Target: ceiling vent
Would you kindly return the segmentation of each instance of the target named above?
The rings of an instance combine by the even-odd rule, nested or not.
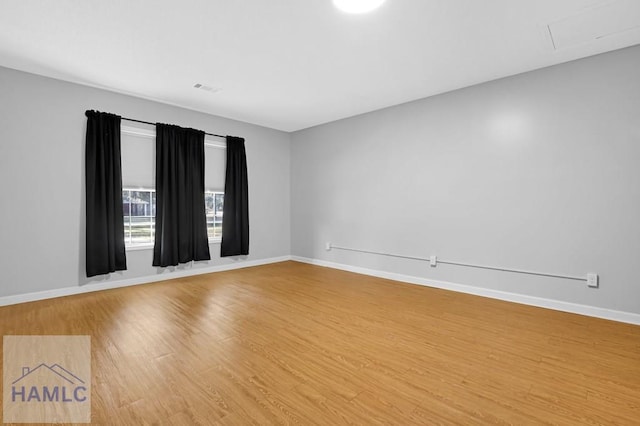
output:
[[[198,89],[206,91],[211,93],[215,93],[220,91],[222,89],[205,85],[199,83],[195,83],[193,87]]]
[[[555,50],[559,50],[593,42],[600,39],[632,31],[640,31],[640,0],[614,0],[599,5],[580,13],[548,24],[548,31]]]

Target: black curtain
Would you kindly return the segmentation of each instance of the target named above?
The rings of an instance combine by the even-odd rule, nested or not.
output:
[[[156,128],[156,224],[153,265],[164,267],[192,261],[210,260],[206,220],[204,193],[204,131],[157,123]]]
[[[123,217],[120,130],[121,117],[116,115],[94,111],[86,111],[87,120],[85,165],[86,187],[86,276],[90,277],[120,270],[126,270],[126,259],[124,239],[124,221]]]
[[[249,224],[248,201],[248,185],[245,147],[243,138],[227,136],[225,191],[224,196],[221,253],[221,257],[240,255],[247,255],[249,251]]]

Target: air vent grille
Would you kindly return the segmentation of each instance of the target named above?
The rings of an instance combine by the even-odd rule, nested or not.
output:
[[[221,88],[215,87],[210,86],[199,83],[195,83],[193,87],[197,89],[198,89],[213,93],[217,92],[221,90]]]

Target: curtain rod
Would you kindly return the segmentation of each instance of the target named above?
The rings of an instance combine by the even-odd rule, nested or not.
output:
[[[146,121],[134,119],[123,117],[120,118],[123,120],[124,120],[141,123],[155,126],[156,123],[154,123]],[[205,132],[205,135],[207,135],[226,139],[226,136],[215,134]]]

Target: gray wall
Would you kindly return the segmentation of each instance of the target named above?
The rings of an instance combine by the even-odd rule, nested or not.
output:
[[[485,84],[289,134],[132,97],[0,68],[0,239],[0,297],[170,272],[151,266],[151,250],[128,251],[129,270],[91,281],[84,278],[84,155],[85,109],[96,109],[150,121],[160,121],[246,137],[249,166],[251,217],[251,260],[294,255],[415,276],[629,312],[640,313],[640,285],[634,274],[640,249],[640,141],[640,78],[640,47],[634,47]],[[434,269],[424,263],[323,249],[326,241],[360,248],[422,256],[434,255],[455,260],[576,275],[600,273],[601,289],[593,290],[578,282],[477,270],[441,265]],[[199,269],[234,261],[218,257],[219,245],[212,245],[213,261],[186,266]]]
[[[640,313],[640,279],[636,276],[640,247],[640,47],[635,47],[496,81],[296,132],[292,137],[292,254],[331,262],[634,313]],[[325,241],[364,249],[420,256],[436,255],[444,259],[574,275],[599,274],[601,289],[589,289],[581,282],[486,271],[443,265],[431,269],[426,263],[323,249]]]
[[[208,132],[241,136],[246,139],[250,188],[250,215],[251,243],[249,261],[290,255],[290,157],[290,135],[279,131],[101,90],[50,79],[0,67],[0,232],[2,242],[0,246],[0,297],[10,295],[77,286],[90,282],[128,279],[170,272],[171,270],[151,267],[152,250],[131,251],[127,253],[128,271],[87,281],[84,270],[84,141],[86,125],[85,110],[95,109],[152,122],[164,122],[202,129]],[[180,268],[203,268],[235,261],[219,258],[219,244],[211,244],[212,260]]]

